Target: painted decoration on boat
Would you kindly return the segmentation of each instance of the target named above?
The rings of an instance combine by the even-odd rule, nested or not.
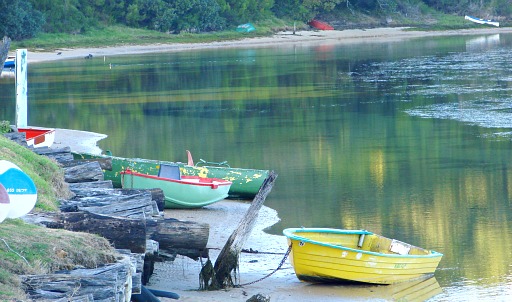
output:
[[[2,222],[7,216],[10,210],[10,201],[9,196],[4,186],[0,183],[0,222]]]
[[[34,207],[37,200],[37,190],[34,183],[30,177],[17,166],[11,162],[4,160],[0,160],[0,184],[2,184],[9,197],[10,203],[10,209],[6,218],[19,218],[29,213]]]

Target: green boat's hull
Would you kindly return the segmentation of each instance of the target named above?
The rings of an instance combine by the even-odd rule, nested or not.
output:
[[[121,180],[121,172],[129,169],[135,172],[151,175],[157,175],[161,164],[179,164],[181,175],[188,176],[197,176],[205,178],[217,178],[227,180],[232,182],[228,197],[232,199],[253,199],[269,174],[269,170],[248,169],[219,166],[189,166],[183,163],[176,163],[165,161],[135,158],[126,158],[104,155],[98,155],[82,153],[73,153],[75,159],[100,159],[111,158],[112,162],[112,170],[104,170],[104,176],[105,180],[111,180],[114,186],[119,188],[122,187]]]
[[[165,208],[172,209],[187,209],[203,207],[227,198],[231,182],[220,180],[224,183],[214,185],[211,182],[219,179],[207,179],[208,183],[199,180],[199,177],[191,177],[197,181],[193,182],[186,179],[178,180],[173,180],[162,178],[156,176],[130,172],[122,173],[122,178],[123,188],[138,189],[148,189],[159,188],[163,191],[165,198]]]

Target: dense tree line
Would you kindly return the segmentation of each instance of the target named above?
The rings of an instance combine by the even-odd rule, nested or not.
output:
[[[116,24],[122,24],[132,27],[150,29],[168,33],[218,31],[232,26],[251,21],[253,22],[274,16],[279,18],[306,21],[318,15],[340,12],[360,12],[376,16],[387,14],[409,14],[427,8],[453,14],[463,14],[471,12],[484,12],[488,15],[509,17],[512,13],[512,0],[332,0],[0,0],[0,34],[7,35],[15,40],[19,40],[32,37],[39,32],[58,33],[80,33],[92,28]]]

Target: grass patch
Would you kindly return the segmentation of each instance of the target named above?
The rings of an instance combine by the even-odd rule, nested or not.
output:
[[[18,275],[33,274],[45,274],[60,270],[68,270],[77,267],[94,268],[102,264],[116,262],[116,252],[105,238],[90,234],[51,229],[24,223],[21,219],[6,219],[0,225],[0,301],[26,301],[26,296],[21,288]],[[15,164],[32,178],[38,190],[38,197],[34,211],[58,211],[58,198],[69,198],[71,194],[64,180],[63,170],[52,160],[44,156],[40,156],[0,135],[0,159],[9,161]]]
[[[64,171],[58,166],[56,162],[44,156],[40,156],[25,147],[21,146],[0,135],[0,160],[7,160],[15,164],[29,176],[33,180],[38,192],[37,202],[35,208],[42,211],[58,211],[58,204],[57,200],[60,198],[65,199],[70,197],[71,193],[67,185],[64,180]]]
[[[51,273],[60,270],[68,270],[76,267],[95,268],[102,264],[115,262],[117,254],[106,239],[92,234],[73,232],[63,230],[49,229],[28,224],[18,219],[7,219],[0,224],[0,300],[3,301],[16,299],[25,300],[25,295],[21,287],[18,275],[43,274]]]
[[[111,26],[99,29],[92,30],[79,34],[67,34],[63,33],[53,34],[44,33],[39,35],[35,38],[21,41],[11,41],[11,49],[27,48],[33,51],[53,51],[58,49],[75,48],[94,48],[110,46],[135,45],[161,44],[178,43],[205,43],[217,41],[222,41],[237,40],[249,37],[267,36],[273,34],[270,20],[263,26],[257,27],[257,31],[245,34],[236,32],[234,29],[219,32],[170,34],[149,30],[139,29],[122,26]]]

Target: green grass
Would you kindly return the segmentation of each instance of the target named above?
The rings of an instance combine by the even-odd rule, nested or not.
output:
[[[132,45],[164,44],[169,43],[204,43],[218,41],[222,41],[237,40],[249,37],[267,36],[272,34],[272,27],[267,24],[262,24],[257,31],[245,34],[236,32],[234,29],[220,32],[204,33],[193,33],[171,34],[148,30],[131,28],[123,26],[111,26],[100,29],[96,29],[80,34],[67,34],[63,33],[53,34],[39,34],[36,38],[20,41],[11,41],[11,49],[27,48],[36,51],[52,51],[57,49],[70,48],[93,48],[109,46]]]
[[[100,264],[115,262],[115,252],[107,240],[95,235],[46,228],[24,223],[21,219],[6,219],[0,225],[0,301],[9,301],[14,300],[23,301],[27,299],[21,288],[18,275],[29,274],[43,274],[64,269],[71,269],[77,266],[83,266],[89,268],[95,268]],[[58,198],[68,198],[70,193],[65,183],[62,169],[53,161],[44,156],[40,156],[0,135],[0,159],[7,160],[15,164],[32,178],[37,188],[38,198],[34,211],[58,211]]]

